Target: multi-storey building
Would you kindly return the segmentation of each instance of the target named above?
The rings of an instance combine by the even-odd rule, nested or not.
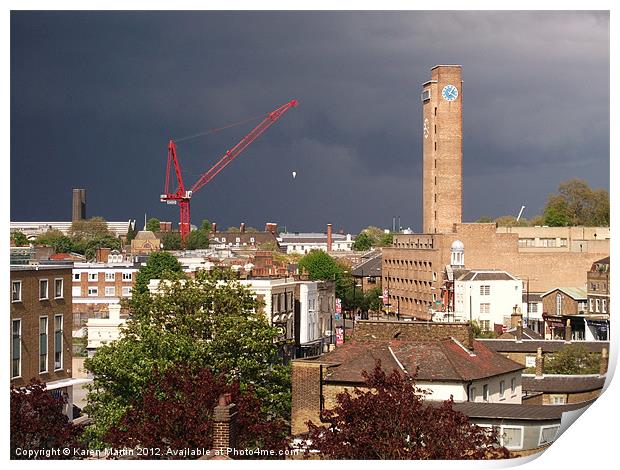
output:
[[[543,313],[542,315],[546,326],[545,337],[552,339],[563,339],[570,340],[574,339],[581,340],[585,340],[585,326],[583,318],[587,308],[587,294],[585,289],[577,287],[556,287],[542,294]]]
[[[490,270],[465,270],[455,272],[454,289],[454,318],[459,321],[469,321],[470,318],[478,323],[483,331],[494,331],[495,325],[509,326],[513,307],[520,305],[522,298],[522,281],[504,271]]]
[[[11,346],[10,380],[12,385],[19,387],[26,386],[31,380],[36,378],[45,383],[48,390],[65,400],[65,413],[71,420],[73,416],[73,386],[85,381],[72,378],[72,312],[71,267],[64,265],[20,265],[10,267],[11,295],[11,312],[10,316]]]
[[[388,305],[391,312],[399,310],[400,314],[418,319],[430,320],[436,310],[449,314],[450,305],[447,301],[453,280],[451,270],[454,249],[466,252],[467,262],[458,264],[463,267],[504,270],[519,278],[529,281],[530,292],[544,292],[558,285],[585,285],[587,271],[594,261],[609,254],[609,228],[587,228],[557,229],[553,227],[513,228],[498,228],[495,223],[461,223],[462,209],[462,106],[461,67],[440,65],[431,69],[431,80],[423,84],[422,100],[423,114],[423,234],[395,234],[392,247],[383,248],[382,284],[389,297]]]
[[[345,235],[341,233],[334,234],[332,230],[332,225],[328,223],[326,233],[302,233],[298,232],[292,233],[281,233],[278,239],[280,246],[288,253],[306,254],[313,250],[319,250],[328,252],[337,251],[351,251],[355,239],[349,234]]]
[[[610,286],[609,282],[610,274],[610,256],[594,262],[587,274],[587,290],[588,314],[585,319],[585,335],[587,340],[609,340],[610,304]]]
[[[107,318],[109,305],[118,304],[121,298],[131,297],[131,291],[134,285],[137,272],[140,267],[139,263],[122,261],[110,263],[74,263],[71,281],[73,301],[73,327],[76,331],[84,326],[89,318]]]

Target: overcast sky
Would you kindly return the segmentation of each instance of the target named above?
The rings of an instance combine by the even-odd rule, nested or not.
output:
[[[145,214],[178,223],[178,208],[158,202],[163,189],[168,140],[265,113],[295,97],[300,102],[192,199],[192,222],[208,218],[224,228],[242,222],[260,228],[269,220],[292,231],[322,231],[327,222],[354,234],[369,224],[391,228],[393,216],[401,216],[402,226],[421,229],[421,84],[430,78],[430,68],[438,63],[463,65],[463,221],[472,221],[481,216],[517,215],[522,204],[527,218],[535,216],[561,181],[574,177],[585,178],[592,187],[609,189],[609,14],[604,12],[501,12],[51,12],[13,12],[11,16],[11,220],[71,220],[71,188],[86,188],[87,214],[112,220],[143,219]],[[255,125],[250,123],[177,145],[187,187]]]

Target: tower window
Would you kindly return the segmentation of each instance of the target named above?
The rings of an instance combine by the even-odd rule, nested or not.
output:
[[[437,127],[435,123],[434,128],[434,132],[436,135],[437,131]]]
[[[434,201],[436,204],[437,200],[437,195],[435,192],[434,197]]]
[[[436,152],[437,148],[437,142],[434,142],[434,149]]]
[[[436,117],[437,113],[437,107],[435,107],[434,110],[434,114]]]
[[[434,159],[434,167],[436,170],[437,166],[437,161],[438,160]]]
[[[434,183],[436,186],[437,182],[437,178],[435,175],[434,179]]]
[[[436,221],[437,218],[437,211],[434,211],[434,217]]]

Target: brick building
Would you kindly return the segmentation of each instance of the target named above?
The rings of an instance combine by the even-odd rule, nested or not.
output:
[[[315,358],[294,360],[292,370],[292,413],[291,422],[293,436],[307,431],[306,423],[309,419],[318,424],[320,410],[334,407],[336,395],[346,389],[351,390],[356,387],[365,387],[362,372],[374,369],[377,358],[386,371],[397,370],[412,373],[417,369],[416,385],[431,391],[430,400],[446,400],[452,395],[455,401],[521,403],[521,371],[524,367],[489,349],[479,342],[475,341],[467,324],[450,323],[358,321],[352,339],[331,352]]]
[[[585,320],[585,333],[586,339],[595,340],[609,340],[610,302],[610,286],[609,282],[610,274],[610,257],[608,257],[595,261],[587,274],[587,288],[588,314]]]
[[[11,327],[11,348],[10,381],[12,385],[19,387],[27,385],[31,379],[36,378],[46,383],[48,390],[66,400],[65,412],[69,417],[73,418],[73,386],[85,380],[72,379],[72,316],[71,267],[64,265],[21,265],[10,267],[11,297]]]
[[[89,318],[108,318],[108,306],[120,303],[120,299],[130,297],[140,265],[140,263],[122,261],[111,263],[106,262],[92,263],[74,263],[71,280],[73,303],[73,327],[76,331],[84,326]]]
[[[545,336],[551,339],[560,339],[564,338],[569,341],[573,339],[581,340],[585,340],[585,326],[583,318],[587,308],[587,294],[585,289],[574,287],[559,287],[550,290],[541,295],[543,307],[543,318],[546,327]]]
[[[544,227],[497,227],[495,223],[462,223],[462,111],[461,66],[439,66],[431,68],[431,80],[423,84],[422,100],[423,116],[423,234],[395,234],[392,247],[383,248],[382,280],[383,288],[388,290],[389,305],[400,305],[400,314],[418,319],[430,320],[435,309],[450,314],[448,302],[442,300],[451,282],[449,268],[454,264],[453,253],[455,243],[464,251],[464,260],[460,260],[459,267],[503,270],[527,282],[531,292],[544,292],[559,285],[586,285],[586,273],[594,261],[609,254],[609,227],[578,227],[566,228]]]

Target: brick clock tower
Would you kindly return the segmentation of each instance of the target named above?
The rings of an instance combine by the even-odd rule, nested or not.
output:
[[[422,98],[423,108],[423,233],[443,233],[452,231],[453,223],[461,223],[462,215],[462,85],[460,65],[437,65],[431,69],[431,79],[423,84]]]

